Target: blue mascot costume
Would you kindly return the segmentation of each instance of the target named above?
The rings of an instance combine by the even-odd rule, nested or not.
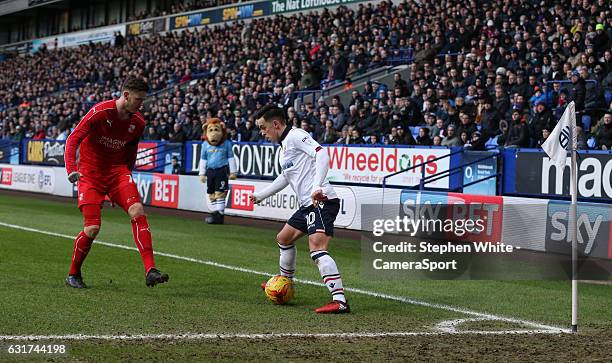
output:
[[[232,149],[232,143],[227,140],[227,132],[224,124],[219,118],[210,118],[203,127],[204,140],[202,147],[199,168],[200,181],[207,184],[207,192],[210,204],[211,215],[205,219],[207,224],[224,224],[224,219],[225,201],[228,189],[228,179],[236,179],[236,174],[237,168]]]

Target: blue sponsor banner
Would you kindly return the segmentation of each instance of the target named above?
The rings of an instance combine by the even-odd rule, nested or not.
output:
[[[604,204],[590,203],[578,203],[577,208],[578,246],[579,254],[589,257],[604,258],[612,258],[612,251],[610,247],[612,236],[610,230],[611,225],[610,221],[612,214],[612,206]],[[571,236],[569,226],[569,219],[570,203],[566,201],[560,201],[550,200],[547,209],[546,234],[546,242],[545,247],[547,252],[559,253],[566,255],[571,255]]]
[[[173,158],[176,158],[180,168],[182,165],[183,160],[182,153],[183,145],[180,143],[169,143],[165,145],[164,152],[164,174],[172,174],[174,166],[172,163]]]
[[[448,193],[444,192],[437,192],[421,191],[409,189],[405,189],[401,191],[400,200],[400,205],[407,205],[411,206],[425,204],[448,204]]]
[[[477,161],[491,155],[495,155],[497,153],[487,152],[465,152],[463,155],[463,165],[473,162],[477,163],[463,167],[463,185],[474,183],[470,185],[463,187],[463,193],[467,194],[482,195],[496,195],[497,185],[497,178],[492,176],[497,175],[497,156],[488,159]],[[484,180],[482,180],[488,177],[492,178]]]
[[[198,141],[189,141],[185,143],[184,171],[187,173],[193,173],[198,171],[201,148],[202,142]]]
[[[264,16],[272,14],[271,9],[272,9],[271,2],[262,2],[236,6],[230,6],[189,14],[171,17],[169,26],[170,30],[220,23],[229,21],[251,19],[249,18]]]
[[[19,164],[19,160],[20,150],[19,143],[8,140],[2,140],[0,143],[0,163]]]
[[[142,200],[144,204],[150,205],[152,200],[152,194],[154,178],[154,175],[150,173],[140,172],[132,172],[132,178],[135,184]]]

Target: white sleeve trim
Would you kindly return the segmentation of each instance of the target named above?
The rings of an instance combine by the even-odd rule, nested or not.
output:
[[[207,164],[207,160],[201,158],[200,160],[199,167],[199,175],[201,176],[206,174]]]

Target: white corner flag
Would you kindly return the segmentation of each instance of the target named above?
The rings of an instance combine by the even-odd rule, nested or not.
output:
[[[577,226],[577,160],[576,162],[577,148],[575,103],[572,101],[566,108],[561,118],[556,126],[542,146],[547,155],[552,159],[559,168],[565,168],[567,157],[567,151],[571,151],[570,178],[570,183],[571,201],[568,225],[568,230],[572,243],[572,277],[571,281],[572,291],[571,297],[572,307],[571,328],[573,332],[577,332],[578,310],[578,274],[577,261],[578,257]]]
[[[567,151],[575,150],[577,145],[576,130],[575,104],[572,100],[567,106],[561,118],[542,146],[542,148],[546,153],[555,163],[558,167],[562,168],[566,165]]]

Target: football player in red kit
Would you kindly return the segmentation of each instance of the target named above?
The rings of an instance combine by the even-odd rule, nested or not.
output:
[[[101,226],[101,210],[104,199],[108,195],[112,202],[124,209],[131,219],[133,237],[144,264],[147,287],[168,281],[168,275],[160,273],[155,267],[150,230],[140,197],[131,175],[136,159],[138,142],[144,130],[145,122],[139,110],[148,92],[148,85],[144,80],[131,76],[126,79],[119,99],[106,101],[96,104],[84,117],[67,140],[65,158],[68,178],[71,183],[78,182],[78,206],[84,218],[84,228],[75,239],[71,266],[65,285],[76,288],[85,288],[81,274],[81,267]],[[79,148],[78,167],[76,158],[77,148]]]

